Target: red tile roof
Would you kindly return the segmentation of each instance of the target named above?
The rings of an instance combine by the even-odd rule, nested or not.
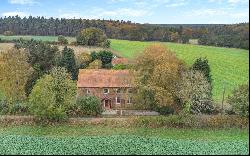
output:
[[[97,69],[80,69],[79,72],[77,86],[79,88],[106,88],[104,87],[111,88],[128,87],[132,87],[131,85],[132,77],[129,71],[130,70],[115,70]]]

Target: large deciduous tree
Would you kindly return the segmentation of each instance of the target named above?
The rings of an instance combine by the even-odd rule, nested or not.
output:
[[[77,38],[77,42],[79,45],[92,46],[96,46],[107,47],[107,49],[110,45],[110,44],[107,40],[107,38],[105,34],[101,29],[95,28],[88,28],[84,29],[77,35],[76,40]]]
[[[73,104],[76,97],[76,86],[75,82],[70,79],[70,77],[65,68],[57,67],[56,67],[52,69],[51,74],[47,74],[38,80],[32,91],[32,92],[29,97],[30,109],[31,113],[36,117],[39,119],[53,121],[59,121],[63,120],[67,118],[67,112],[69,109]]]
[[[173,108],[176,112],[180,108],[179,104],[177,100],[177,87],[180,81],[180,77],[183,66],[183,63],[168,49],[162,45],[158,44],[150,46],[146,48],[142,54],[138,56],[135,67],[135,84],[138,90],[138,94],[136,98],[137,99],[137,103],[141,105],[150,109],[154,109],[166,107]]]
[[[16,102],[20,102],[24,100],[25,100],[26,96],[25,91],[25,86],[29,77],[33,71],[32,68],[28,62],[28,57],[26,52],[22,50],[12,49],[9,50],[1,53],[0,56],[0,84],[1,88],[4,92],[4,94],[6,97],[9,103],[12,104]]]

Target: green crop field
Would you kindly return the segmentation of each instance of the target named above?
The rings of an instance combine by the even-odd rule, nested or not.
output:
[[[249,154],[248,135],[247,130],[237,129],[218,130],[186,129],[172,129],[160,128],[156,129],[150,128],[112,128],[100,126],[87,126],[83,127],[77,126],[62,126],[43,127],[37,126],[24,126],[4,127],[0,126],[0,153],[3,154],[81,154],[131,154],[169,154],[167,155],[174,154],[221,154]]]
[[[214,47],[208,46],[203,46],[188,44],[166,43],[162,43],[172,50],[179,58],[185,61],[187,65],[191,65],[197,58],[202,57],[206,57],[209,61],[211,67],[213,82],[213,98],[216,102],[220,102],[222,98],[223,90],[224,85],[226,89],[226,98],[236,86],[240,84],[246,83],[249,79],[249,52],[248,50],[229,48]],[[121,56],[131,59],[135,58],[137,55],[143,51],[145,47],[149,46],[151,44],[158,43],[160,42],[143,42],[137,41],[115,40],[111,39],[111,48],[114,53]],[[57,36],[6,36],[0,35],[0,38],[9,40],[16,39],[23,37],[24,39],[28,39],[33,38],[38,40],[49,41],[57,41]],[[76,50],[79,54],[82,51],[90,51],[88,50],[82,50],[82,48],[77,47]],[[69,41],[75,41],[76,38],[68,37]],[[0,44],[0,50],[3,45]]]

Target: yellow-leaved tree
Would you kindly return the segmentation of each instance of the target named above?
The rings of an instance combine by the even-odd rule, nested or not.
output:
[[[169,113],[180,110],[180,106],[177,99],[177,92],[178,86],[181,80],[181,73],[184,68],[183,62],[178,59],[175,54],[168,49],[164,45],[158,44],[153,44],[145,49],[143,53],[137,57],[135,68],[135,84],[138,90],[138,93],[135,98],[138,105],[143,107],[143,108],[161,111],[163,107],[165,112]]]
[[[26,99],[25,89],[25,85],[29,77],[33,70],[32,68],[27,61],[28,59],[27,54],[26,52],[22,50],[18,50],[13,48],[0,54],[0,87],[3,92],[8,102],[10,110],[12,106],[15,102],[21,102]]]

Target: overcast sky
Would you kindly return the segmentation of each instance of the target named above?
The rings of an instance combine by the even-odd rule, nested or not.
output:
[[[133,22],[142,23],[167,24],[228,24],[245,22],[249,22],[249,0],[0,0],[0,17],[18,15],[22,17],[31,15],[36,16],[54,17],[63,18],[73,18],[100,19],[129,20]]]

